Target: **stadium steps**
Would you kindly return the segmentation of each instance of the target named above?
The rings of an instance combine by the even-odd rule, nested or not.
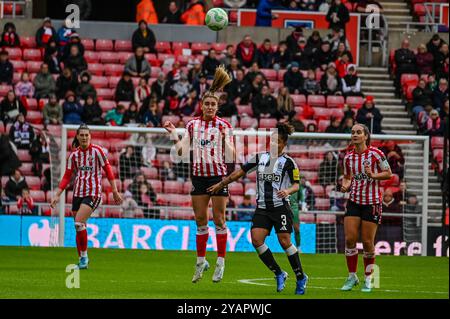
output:
[[[400,32],[405,32],[408,22],[413,22],[413,17],[412,17],[410,9],[405,1],[395,0],[390,1],[384,0],[379,3],[383,6],[384,10],[383,14],[384,14],[389,26],[389,31]],[[416,32],[419,30],[414,26],[410,28],[410,32]]]

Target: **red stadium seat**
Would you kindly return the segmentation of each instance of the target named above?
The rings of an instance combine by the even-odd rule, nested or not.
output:
[[[330,208],[330,200],[326,198],[315,198],[315,209],[318,210],[329,210]]]
[[[104,67],[104,71],[106,76],[121,76],[124,71],[124,65],[120,64],[105,64]]]
[[[108,87],[114,89],[115,89],[117,85],[120,80],[121,77],[119,76],[109,76],[108,78],[107,76],[108,82]]]
[[[36,99],[34,98],[27,98],[28,108],[30,110],[34,110],[32,111],[38,110],[38,104]]]
[[[118,52],[117,55],[120,64],[125,64],[128,59],[135,54],[132,52]]]
[[[384,188],[393,186],[395,187],[399,185],[400,181],[399,176],[396,174],[392,174],[392,177],[388,180],[384,180],[380,182],[380,186],[384,187]]]
[[[178,55],[176,59],[177,62],[180,63],[181,66],[186,66],[188,64],[190,57],[188,56],[182,55]]]
[[[31,191],[32,190],[40,190],[41,186],[41,181],[39,177],[33,176],[27,176],[26,179],[26,181]]]
[[[359,96],[348,96],[346,99],[346,104],[347,104],[352,108],[357,108],[359,109],[364,103],[364,98]]]
[[[101,100],[103,101],[99,101],[99,105],[104,112],[106,112],[110,110],[115,108],[116,107],[116,103],[115,101],[105,100]]]
[[[444,145],[444,139],[443,137],[435,136],[431,138],[431,145],[432,149],[443,149]]]
[[[161,122],[164,123],[167,121],[168,121],[172,123],[176,126],[177,126],[180,120],[181,120],[179,116],[175,115],[165,115],[164,117],[163,115]]]
[[[163,186],[164,193],[180,194],[184,193],[183,192],[184,183],[176,181],[165,181],[164,184],[164,188]]]
[[[9,55],[9,59],[12,60],[21,60],[22,58],[22,50],[19,48],[8,47],[4,47],[4,49]]]
[[[278,75],[276,70],[270,69],[260,69],[260,70],[264,75],[268,81],[277,81],[277,75]]]
[[[268,84],[272,92],[277,93],[282,86],[283,86],[283,82],[277,81],[268,81]]]
[[[266,118],[261,118],[259,122],[259,128],[263,129],[266,128],[275,128],[277,124],[278,121],[276,119]]]
[[[122,209],[120,208],[115,207],[111,208],[105,208],[105,218],[122,218]]]
[[[28,176],[32,176],[34,175],[32,169],[33,164],[31,163],[22,163],[22,166],[21,164],[20,169],[23,175]]]
[[[157,175],[154,180],[147,180],[147,181],[151,186],[156,193],[161,193],[163,190],[163,185],[162,181],[157,179],[158,177]]]
[[[42,62],[40,61],[27,61],[26,63],[27,67],[27,71],[30,73],[37,73],[41,70],[40,69]]]
[[[159,73],[162,71],[160,67],[152,67],[151,70],[151,77],[154,78],[158,77]]]
[[[119,63],[120,57],[117,52],[98,52],[100,58],[100,62],[104,64],[112,64]]]
[[[321,79],[324,73],[324,71],[318,70],[316,70],[316,80],[320,82]]]
[[[301,223],[315,223],[315,218],[314,214],[301,213],[299,216],[299,219]]]
[[[157,168],[153,167],[142,167],[141,170],[146,178],[149,179],[154,179],[154,180],[159,178],[159,176]]]
[[[345,102],[345,100],[343,96],[331,96],[331,95],[327,97],[327,106],[328,108],[343,107]]]
[[[178,209],[180,210],[170,210],[168,213],[168,217],[169,219],[188,220],[192,220],[194,219],[194,215],[192,210],[182,210]]]
[[[114,92],[112,89],[104,88],[101,88],[97,89],[97,95],[100,101],[101,99],[108,100],[112,100],[114,97]]]
[[[282,69],[278,71],[278,75],[277,77],[278,81],[284,81],[284,75],[287,71],[286,69]]]
[[[28,111],[27,114],[26,118],[28,122],[29,122],[32,124],[39,124],[43,123],[43,116],[42,112],[38,111]]]
[[[244,116],[246,115],[252,117],[253,115],[253,110],[251,106],[249,105],[237,105],[237,109],[240,116]]]
[[[323,120],[319,120],[318,125],[318,131],[321,132],[325,132],[325,131],[328,127],[330,124],[330,120],[326,120],[322,119]]]
[[[108,88],[108,78],[103,76],[92,76],[90,83],[96,88]]]
[[[23,60],[28,61],[40,61],[42,60],[42,56],[41,51],[40,49],[24,49],[23,52]]]
[[[20,39],[21,44],[22,48],[36,48],[36,44],[35,37],[33,36],[21,36]]]
[[[325,98],[325,96],[321,95],[309,95],[307,100],[309,105],[313,107],[317,106],[318,107],[325,107],[326,103]]]
[[[324,189],[322,185],[311,185],[311,189],[312,189],[315,196],[318,197],[325,197],[325,193]]]
[[[211,48],[215,49],[218,53],[223,51],[227,49],[226,48],[228,44],[226,43],[212,43]]]
[[[162,64],[161,63],[158,59],[156,55],[156,54],[151,53],[147,53],[146,55],[145,53],[145,57],[149,63],[150,63],[152,67],[158,67]]]
[[[332,214],[317,214],[317,218],[316,222],[319,224],[335,224],[336,222],[336,215]]]
[[[177,194],[174,196],[173,196],[174,194],[168,198],[168,204],[171,206],[191,206],[191,196],[189,195],[185,195]]]
[[[95,63],[88,63],[88,70],[92,75],[96,75],[100,76],[103,75],[104,71],[105,68],[103,64]]]
[[[35,203],[36,202],[41,203],[46,202],[46,197],[44,191],[38,190],[30,190],[30,195],[33,199]]]
[[[1,85],[0,83],[0,96],[6,96],[9,91],[14,89],[11,86],[7,85]]]
[[[22,61],[14,60],[10,60],[11,64],[13,65],[15,73],[16,72],[21,73],[25,70],[27,66],[26,62]]]
[[[244,188],[242,183],[232,183],[228,185],[228,188],[230,195],[244,195]]]
[[[24,150],[18,149],[17,152],[18,157],[21,162],[32,162],[32,159],[30,154],[28,150]]]
[[[317,171],[302,171],[301,174],[302,175],[304,176],[306,180],[312,182],[310,183],[314,184],[316,183],[318,179],[318,175]]]
[[[98,51],[113,51],[113,41],[108,39],[97,39],[95,45],[95,50]]]
[[[172,42],[172,50],[175,54],[175,52],[179,52],[181,53],[183,49],[189,49],[189,42]]]
[[[201,54],[203,50],[204,51],[208,51],[211,47],[211,45],[207,43],[201,43],[195,42],[191,44],[192,55],[193,54]]]
[[[333,108],[335,109],[331,109],[331,117],[341,119],[343,119],[344,115],[344,113],[343,109],[337,108]]]
[[[254,191],[256,195],[257,187],[255,182],[251,182],[249,183],[245,183],[244,186],[244,194],[246,194],[250,191],[252,192]],[[255,174],[256,177],[256,172],[254,172]]]
[[[258,126],[258,122],[256,118],[253,118],[245,116],[241,118],[240,122],[240,126],[242,129],[255,128]]]
[[[155,46],[155,50],[156,49],[158,53],[171,53],[171,47],[170,42],[157,42]]]
[[[120,51],[131,52],[132,50],[132,42],[129,40],[116,40],[115,43],[114,47],[115,51],[122,52]]]
[[[110,184],[109,183],[108,179],[104,178],[103,177],[102,183],[102,187],[103,191],[108,192],[112,192],[112,188]],[[120,180],[119,179],[115,179],[118,191],[121,192],[122,190],[122,184]]]
[[[319,120],[325,119],[329,119],[331,115],[331,110],[327,108],[319,107],[315,107],[314,110],[315,111],[314,115],[314,119],[318,121]]]
[[[318,171],[319,167],[321,163],[317,159],[305,158],[294,158],[301,172],[302,171],[304,170],[309,171]]]
[[[305,95],[296,94],[292,94],[291,96],[293,100],[295,106],[304,106],[306,103],[306,99]]]
[[[88,64],[91,63],[98,63],[100,60],[99,52],[93,51],[85,51],[84,56],[85,59]]]
[[[94,49],[94,41],[91,39],[81,39],[81,43],[82,43],[86,51],[93,51]]]
[[[419,76],[416,74],[405,74],[407,73],[401,75],[401,77],[400,82],[402,86],[407,85],[405,84],[412,85],[418,86],[417,85],[419,80]]]

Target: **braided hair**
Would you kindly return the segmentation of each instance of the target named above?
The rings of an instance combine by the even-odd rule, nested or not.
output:
[[[224,87],[232,81],[231,77],[225,69],[226,68],[222,65],[216,68],[213,82],[209,90],[203,95],[202,100],[203,102],[206,98],[211,97],[218,101],[219,99],[219,95],[215,93],[221,91]]]

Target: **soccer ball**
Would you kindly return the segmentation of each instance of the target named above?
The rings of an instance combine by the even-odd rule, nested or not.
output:
[[[226,12],[223,9],[219,8],[211,8],[207,13],[205,18],[205,22],[208,27],[212,30],[214,31],[218,31],[224,29],[228,24],[228,16]]]

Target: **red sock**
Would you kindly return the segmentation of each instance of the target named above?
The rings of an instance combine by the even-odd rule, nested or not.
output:
[[[357,248],[351,249],[346,248],[345,251],[346,260],[349,273],[356,273],[357,269],[358,257],[358,252]]]
[[[80,256],[81,254],[81,252],[86,252],[87,250],[87,246],[88,242],[87,237],[87,230],[85,229],[80,231],[79,230],[76,234],[77,240],[77,248],[79,252]]]
[[[366,276],[370,276],[372,274],[373,270],[373,266],[368,268],[369,265],[374,265],[375,261],[375,258],[373,254],[368,254],[364,253],[364,259],[363,257],[364,264],[364,268],[365,274]]]
[[[225,227],[220,229],[216,228],[216,233],[217,249],[218,257],[220,257],[224,258],[226,253],[227,235],[227,228]]]
[[[80,249],[80,242],[78,232],[76,234],[76,243],[78,255],[79,257],[81,256]]]
[[[207,243],[209,237],[209,233],[208,226],[199,226],[197,230],[196,240],[197,256],[198,257],[205,257],[206,253],[206,249]]]

